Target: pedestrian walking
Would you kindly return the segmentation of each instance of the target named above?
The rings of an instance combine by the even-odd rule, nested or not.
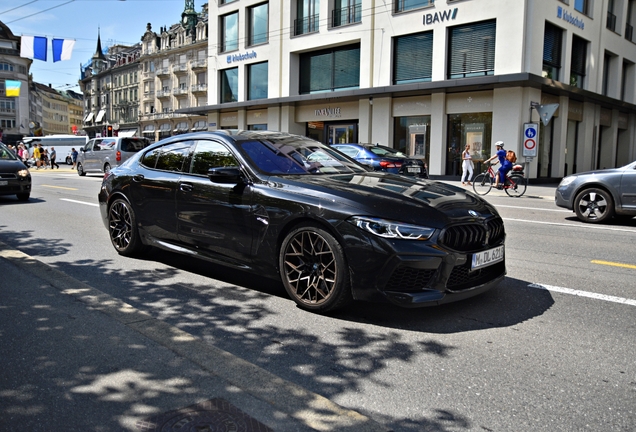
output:
[[[50,161],[50,165],[51,169],[55,169],[53,168],[56,167],[59,169],[60,169],[59,165],[56,162],[56,152],[53,146],[51,149],[49,155]]]
[[[75,169],[76,167],[77,160],[78,154],[77,150],[74,148],[73,147],[71,151],[72,165],[72,169]]]
[[[36,169],[38,169],[39,171],[41,164],[41,157],[40,146],[36,144],[33,148],[33,157],[36,165]]]
[[[471,181],[473,177],[473,171],[474,167],[470,150],[470,144],[466,144],[465,150],[462,153],[462,161],[463,159],[462,166],[463,172],[461,180],[462,185],[472,185]]]

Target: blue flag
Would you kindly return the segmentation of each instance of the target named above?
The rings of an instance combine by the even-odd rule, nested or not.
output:
[[[21,42],[20,55],[21,57],[30,58],[46,61],[47,59],[47,38],[38,36],[21,36]]]

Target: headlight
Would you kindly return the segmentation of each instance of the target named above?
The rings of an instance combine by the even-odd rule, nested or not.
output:
[[[559,188],[565,187],[571,183],[576,179],[576,176],[570,176],[563,178],[558,187]]]
[[[424,227],[376,218],[368,217],[355,216],[348,219],[349,222],[364,230],[380,237],[387,238],[413,240],[426,240],[430,238],[436,230],[434,228]]]
[[[28,169],[22,169],[17,172],[17,175],[20,177],[26,177],[30,174],[29,173]]]

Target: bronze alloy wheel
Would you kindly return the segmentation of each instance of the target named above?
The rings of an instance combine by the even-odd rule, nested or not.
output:
[[[327,232],[317,227],[310,226],[296,229],[289,233],[282,245],[280,261],[282,279],[288,293],[297,304],[305,309],[325,311],[341,307],[351,299],[348,270],[342,249],[336,239]]]

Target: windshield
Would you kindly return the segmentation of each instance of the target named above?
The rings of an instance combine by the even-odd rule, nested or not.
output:
[[[17,160],[17,156],[7,147],[2,143],[0,143],[0,160]]]
[[[239,142],[239,146],[252,164],[261,172],[272,175],[304,175],[327,174],[354,173],[366,172],[365,168],[337,151],[315,141],[296,139],[292,140],[252,140]]]

